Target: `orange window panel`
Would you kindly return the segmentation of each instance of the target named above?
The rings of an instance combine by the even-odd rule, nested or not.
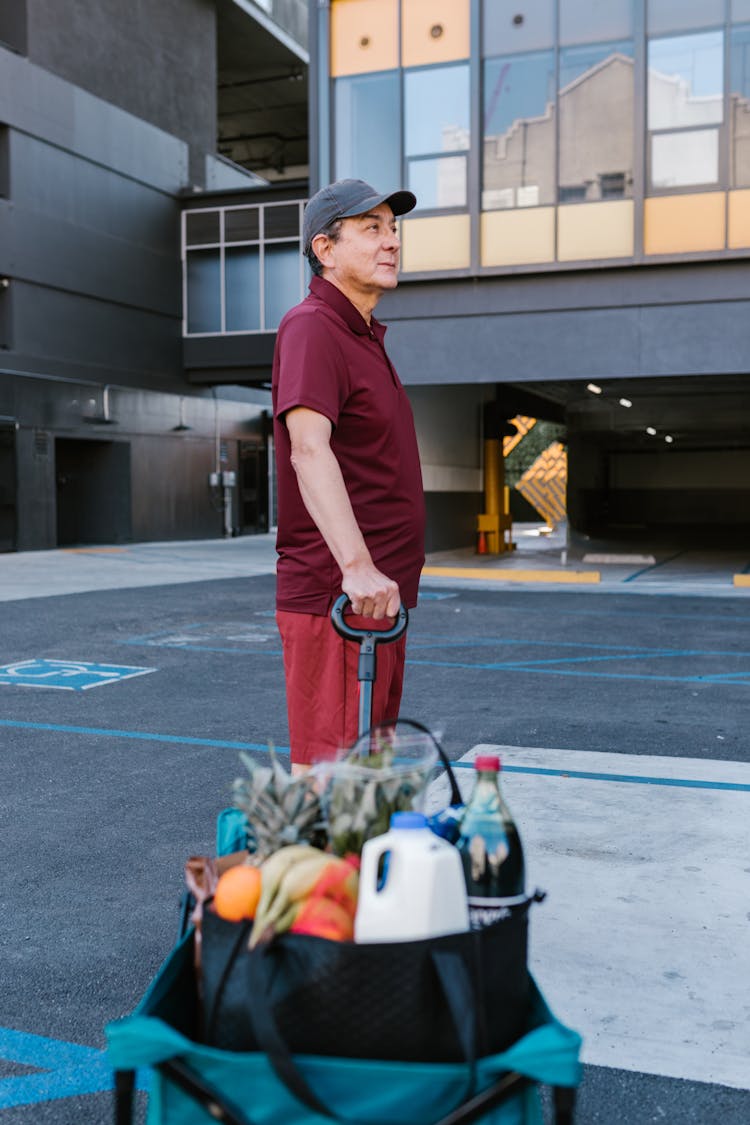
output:
[[[702,193],[646,198],[644,210],[644,253],[651,254],[701,252],[725,249],[725,193],[721,192]]]
[[[737,190],[729,193],[729,226],[728,245],[730,249],[741,249],[750,247],[750,190]]]
[[[469,0],[402,0],[402,66],[407,67],[434,64],[468,58],[470,52],[469,23]]]
[[[332,77],[398,68],[398,9],[397,0],[334,0],[331,10],[330,33],[330,50],[331,54],[330,71]]]
[[[470,216],[461,214],[410,219],[404,219],[401,224],[402,255],[401,260],[403,272],[424,272],[468,268],[470,261]]]
[[[555,261],[555,209],[551,206],[484,212],[481,217],[481,262],[483,266],[505,266]]]
[[[558,211],[558,260],[566,261],[632,257],[634,250],[634,206],[632,199],[574,204],[560,207]]]

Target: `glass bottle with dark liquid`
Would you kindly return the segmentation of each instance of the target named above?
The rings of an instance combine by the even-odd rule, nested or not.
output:
[[[522,844],[513,818],[503,798],[499,782],[500,758],[488,755],[475,758],[476,783],[462,820],[457,845],[461,854],[466,884],[471,928],[478,929],[509,915],[509,907],[525,900],[525,876]]]

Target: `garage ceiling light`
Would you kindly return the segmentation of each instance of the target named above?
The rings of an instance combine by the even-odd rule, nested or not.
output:
[[[652,436],[655,436],[657,432],[655,428],[648,426],[646,429],[646,433]]]
[[[619,398],[619,402],[621,406],[628,408],[632,407],[632,401],[626,398]]]
[[[588,383],[586,389],[593,394],[600,395],[602,392],[602,388],[594,383]]]

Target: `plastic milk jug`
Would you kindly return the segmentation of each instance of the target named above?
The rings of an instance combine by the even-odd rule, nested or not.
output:
[[[355,942],[366,943],[417,940],[469,930],[466,886],[460,856],[455,846],[432,833],[423,814],[411,812],[393,813],[389,832],[366,841],[362,851],[358,902],[354,930]]]

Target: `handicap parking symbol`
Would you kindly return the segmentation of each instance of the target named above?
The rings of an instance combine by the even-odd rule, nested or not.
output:
[[[0,665],[0,684],[80,691],[154,672],[155,668],[149,668],[41,658]]]

